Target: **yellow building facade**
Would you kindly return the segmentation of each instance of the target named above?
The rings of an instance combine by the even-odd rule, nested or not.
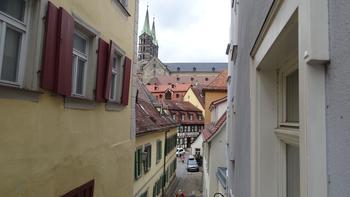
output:
[[[2,196],[50,197],[69,196],[83,192],[85,186],[89,187],[87,192],[95,197],[118,196],[133,196],[133,166],[134,139],[131,128],[132,122],[130,118],[132,113],[131,100],[131,91],[124,95],[128,104],[124,105],[114,101],[111,96],[104,102],[95,101],[96,79],[96,63],[99,57],[93,52],[98,52],[98,39],[114,42],[122,52],[122,59],[129,57],[133,65],[136,41],[134,36],[137,31],[135,25],[137,17],[137,0],[126,1],[110,0],[74,0],[70,1],[54,0],[50,1],[42,0],[28,0],[26,1],[6,1],[1,3],[7,4],[9,9],[0,10],[0,30],[6,29],[6,36],[0,41],[0,45],[5,44],[5,52],[0,50],[0,56],[11,60],[11,55],[15,54],[18,61],[16,65],[17,75],[13,80],[5,75],[12,72],[5,69],[13,65],[9,61],[0,63],[0,174],[1,180],[0,191]],[[74,27],[89,35],[85,43],[88,47],[84,48],[90,52],[86,57],[75,51],[77,46],[75,37],[73,47],[73,66],[76,59],[85,68],[82,94],[78,94],[79,84],[74,74],[78,70],[73,70],[72,85],[72,95],[62,95],[54,91],[44,89],[40,83],[42,75],[43,56],[45,48],[45,23],[48,19],[48,11],[49,3],[58,9],[63,10],[74,19]],[[15,42],[16,36],[20,38],[17,53],[9,54],[12,50],[6,44]],[[23,9],[22,18],[15,19],[18,15],[9,7],[21,5]],[[62,33],[68,30],[62,26]],[[74,36],[79,35],[74,28]],[[123,81],[123,92],[126,87]]]
[[[227,96],[227,92],[226,91],[222,91],[212,90],[207,89],[206,91],[205,89],[205,124],[209,124],[211,121],[211,111],[209,109],[211,103],[215,101],[225,97]]]
[[[205,111],[204,107],[201,103],[198,97],[198,96],[202,96],[200,95],[196,95],[192,88],[189,88],[184,97],[184,101],[188,102],[195,106],[197,108],[201,110],[204,117],[205,117]]]
[[[154,132],[136,136],[136,149],[135,156],[137,155],[137,151],[146,152],[147,147],[151,147],[151,159],[149,169],[145,168],[145,161],[142,162],[141,166],[141,170],[138,175],[135,175],[134,188],[134,196],[137,197],[158,196],[162,196],[162,192],[166,193],[168,187],[172,182],[176,176],[175,169],[176,171],[176,164],[177,160],[176,155],[176,127],[169,130],[154,131]],[[170,150],[166,151],[166,143],[169,144]],[[156,147],[160,145],[160,149]],[[137,171],[135,169],[135,174]],[[137,162],[137,159],[134,160]],[[159,154],[161,155],[159,158]]]

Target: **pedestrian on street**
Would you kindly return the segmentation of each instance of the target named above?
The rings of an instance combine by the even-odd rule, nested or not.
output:
[[[196,197],[195,192],[193,190],[190,196],[191,197]]]

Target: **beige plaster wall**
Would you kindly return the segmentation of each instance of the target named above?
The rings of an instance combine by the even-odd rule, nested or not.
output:
[[[130,105],[123,107],[118,111],[106,111],[105,104],[96,104],[96,108],[89,110],[76,110],[64,108],[64,98],[48,92],[42,92],[37,102],[15,99],[0,98],[0,176],[2,180],[0,186],[1,196],[12,197],[24,196],[29,197],[53,197],[60,196],[93,179],[95,180],[94,197],[117,196],[132,196],[133,182],[133,163],[134,141],[130,139],[131,113]],[[112,0],[52,0],[56,6],[65,8],[68,12],[81,18],[84,22],[98,31],[101,37],[107,41],[112,40],[125,51],[127,56],[133,57],[133,50],[134,42],[133,38],[135,9],[136,1],[129,0],[128,11],[132,15],[128,18]],[[42,5],[46,6],[47,0],[42,0]]]

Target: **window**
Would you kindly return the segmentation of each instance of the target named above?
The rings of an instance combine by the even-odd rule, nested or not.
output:
[[[79,96],[84,96],[85,92],[85,85],[88,61],[88,37],[83,34],[79,32],[75,32],[74,36],[73,47],[73,52],[72,73],[72,95]]]
[[[128,0],[118,0],[123,7],[126,8],[128,7]]]
[[[26,15],[26,2],[22,0],[3,0],[0,4],[0,81],[7,84],[20,85],[21,81],[21,76],[23,73],[22,63],[23,61],[24,43],[27,30],[26,22],[27,22],[25,15]]]
[[[298,84],[299,86],[298,79],[298,70],[297,70],[292,73],[288,75],[287,74],[286,81],[286,122],[299,122],[299,91]]]
[[[135,172],[134,176],[135,180],[139,178],[141,176],[142,166],[142,150],[143,149],[139,148],[135,151],[135,159],[134,168],[135,168],[134,172]]]
[[[176,77],[177,81],[180,81],[180,78],[178,76],[177,79]]]
[[[299,197],[300,195],[300,176],[299,151],[299,147],[297,146],[287,144],[286,147],[286,179],[287,193],[287,197]]]
[[[190,113],[189,118],[192,122],[193,118],[193,115],[191,114]]]
[[[162,93],[161,95],[160,93],[159,98],[162,99],[163,97]]]
[[[206,77],[205,80],[206,81],[210,80]]]
[[[198,119],[199,120],[201,121],[202,120],[202,116],[200,113],[198,115],[197,113]]]
[[[176,114],[173,114],[172,117],[175,121],[176,119]]]
[[[193,71],[196,71],[196,67],[193,67]]]
[[[122,86],[123,68],[124,58],[125,58],[123,54],[113,42],[112,45],[112,53],[111,59],[112,69],[112,73],[110,89],[110,101],[113,102],[120,103],[121,99],[122,90]]]
[[[151,167],[151,163],[152,151],[151,145],[146,145],[144,149],[144,151],[146,155],[146,159],[144,161],[144,171],[145,173],[148,172]]]
[[[184,121],[185,119],[185,115],[183,113],[181,116],[181,120]]]
[[[141,197],[148,197],[148,192],[147,191],[145,192],[144,193],[139,196]]]
[[[189,79],[192,81],[195,79],[192,77]]]
[[[181,96],[178,94],[176,94],[176,98],[179,98]]]
[[[170,91],[166,91],[168,92],[165,92],[165,99],[167,100],[171,100],[172,96],[172,93]]]
[[[156,158],[157,164],[162,158],[162,141],[158,140],[157,143],[157,153]]]
[[[292,69],[285,69],[281,71],[279,81],[279,86],[280,84],[279,91],[280,89],[279,98],[281,107],[280,107],[279,126],[298,127],[299,119],[299,89],[298,70],[296,69],[290,68]]]
[[[94,186],[94,180],[92,180],[87,183],[78,187],[63,195],[61,196],[64,197],[77,197],[75,196],[84,197],[91,197],[93,196]]]

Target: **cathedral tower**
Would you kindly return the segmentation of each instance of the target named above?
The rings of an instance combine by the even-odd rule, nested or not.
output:
[[[158,42],[156,38],[155,24],[154,17],[153,20],[152,29],[150,28],[148,6],[147,9],[144,24],[143,29],[140,36],[139,37],[138,58],[139,61],[145,60],[148,61],[152,59],[154,57],[158,57]]]

